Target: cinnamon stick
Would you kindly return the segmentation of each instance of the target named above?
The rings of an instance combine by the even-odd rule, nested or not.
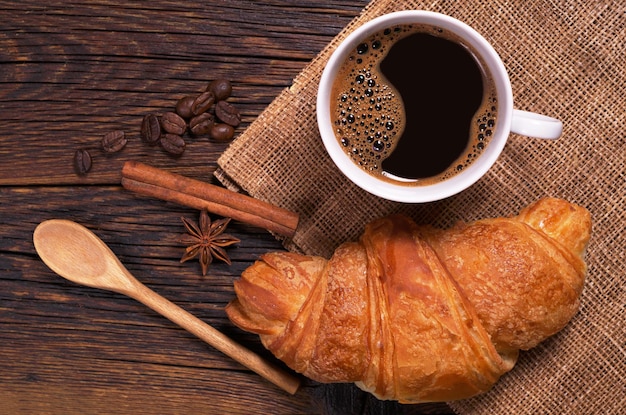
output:
[[[128,190],[144,195],[198,209],[206,209],[213,213],[263,228],[274,233],[291,238],[294,234],[299,220],[298,214],[263,201],[211,184],[172,173],[136,161],[129,161],[124,164],[122,171],[122,186]]]

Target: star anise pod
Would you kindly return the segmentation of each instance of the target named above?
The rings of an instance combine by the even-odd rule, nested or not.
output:
[[[202,276],[206,275],[209,266],[215,258],[223,261],[230,265],[231,262],[224,248],[239,242],[240,240],[230,235],[224,233],[231,219],[227,218],[220,219],[212,222],[206,210],[202,210],[200,216],[198,225],[183,217],[181,218],[188,233],[184,235],[181,241],[188,245],[180,261],[182,263],[198,256],[202,271]]]

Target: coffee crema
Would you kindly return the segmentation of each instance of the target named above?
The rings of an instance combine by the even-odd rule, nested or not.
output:
[[[486,67],[472,50],[455,35],[430,25],[407,24],[394,26],[375,33],[357,45],[342,64],[333,83],[331,105],[331,118],[336,136],[345,152],[366,172],[382,179],[411,186],[431,184],[451,177],[471,164],[486,148],[496,128],[497,114],[495,85]]]

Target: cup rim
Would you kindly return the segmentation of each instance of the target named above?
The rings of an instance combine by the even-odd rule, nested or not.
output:
[[[501,153],[509,136],[513,109],[512,89],[506,69],[500,57],[488,41],[474,29],[463,22],[450,16],[435,12],[420,10],[404,10],[379,16],[363,24],[348,34],[332,53],[322,73],[318,88],[316,112],[319,131],[324,145],[333,162],[346,177],[364,190],[378,196],[392,201],[410,203],[423,203],[447,198],[464,190],[479,180],[493,165]],[[499,127],[485,150],[480,157],[480,163],[474,162],[463,171],[444,181],[432,184],[411,186],[401,185],[372,176],[357,166],[341,147],[334,133],[330,113],[330,93],[337,69],[351,51],[361,40],[374,33],[389,26],[405,23],[423,23],[436,25],[463,37],[482,57],[492,74],[496,87],[498,106],[498,121]]]

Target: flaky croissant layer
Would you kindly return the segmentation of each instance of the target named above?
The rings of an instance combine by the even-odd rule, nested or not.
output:
[[[376,220],[367,225],[359,241],[342,244],[329,259],[286,252],[268,253],[246,270],[235,284],[236,298],[226,308],[229,318],[242,329],[259,334],[264,346],[293,369],[318,382],[353,382],[379,398],[414,403],[463,399],[486,391],[515,364],[519,350],[530,348],[562,329],[577,311],[586,273],[583,257],[591,233],[591,219],[588,210],[559,199],[545,198],[524,209],[517,217],[487,219],[442,230],[419,226],[407,217],[396,215]]]

